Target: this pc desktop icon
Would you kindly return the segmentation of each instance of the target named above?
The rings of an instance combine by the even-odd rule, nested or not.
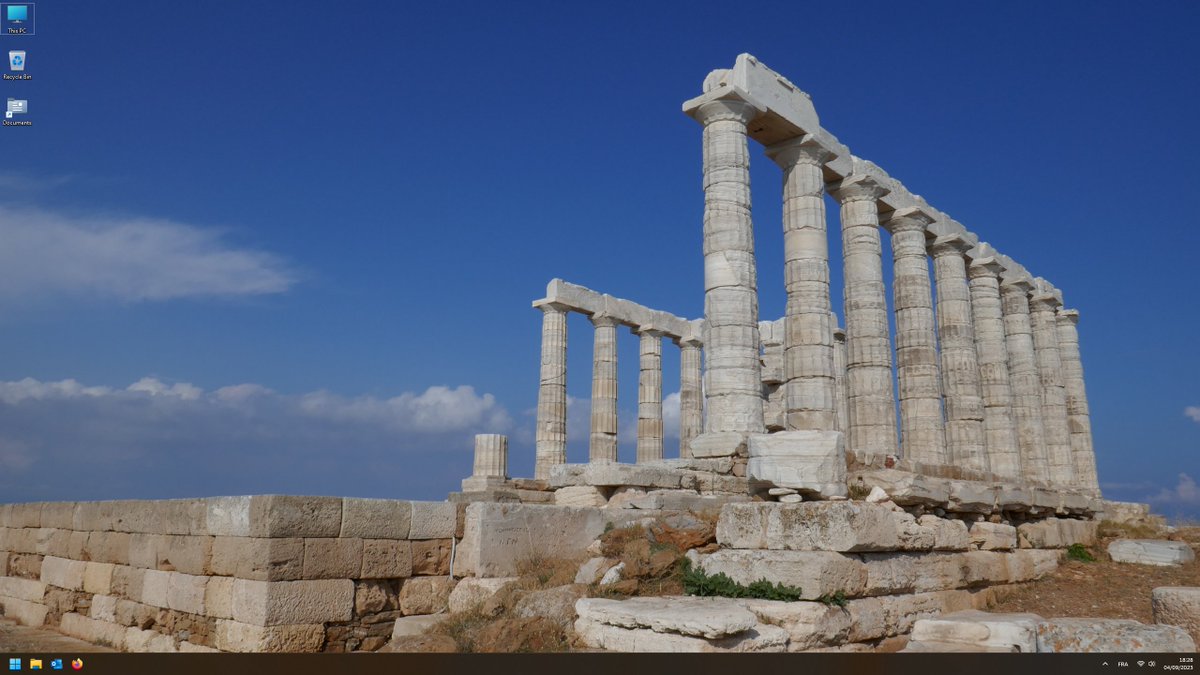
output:
[[[23,50],[14,50],[9,52],[10,71],[24,71],[26,63],[26,52]]]
[[[28,5],[17,5],[15,4],[6,6],[6,16],[7,20],[14,23],[28,21]]]

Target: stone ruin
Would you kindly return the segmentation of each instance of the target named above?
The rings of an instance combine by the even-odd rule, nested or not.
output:
[[[1184,628],[981,613],[1010,587],[1051,573],[1072,544],[1095,544],[1099,518],[1152,524],[1147,506],[1100,500],[1076,325],[1079,313],[1063,308],[1061,293],[843,145],[820,125],[809,96],[747,54],[729,70],[714,71],[683,111],[703,125],[705,317],[689,320],[555,279],[536,303],[543,320],[534,477],[509,478],[507,437],[477,435],[473,472],[447,502],[267,495],[157,501],[62,502],[0,505],[0,609],[4,617],[126,651],[328,652],[373,651],[420,633],[451,612],[471,609],[511,584],[530,560],[580,560],[568,618],[581,647],[621,651],[870,651],[913,636],[908,650],[1128,651],[1147,644],[1160,651],[1196,649]],[[715,511],[715,540],[685,552],[693,568],[747,585],[761,579],[799,588],[799,601],[680,597],[582,598],[577,588],[621,578],[621,566],[596,554],[609,529],[686,522]],[[751,138],[783,169],[786,316],[759,321],[748,168]],[[566,463],[567,313],[585,314],[595,326],[589,462]],[[617,326],[640,335],[637,462],[617,462]],[[681,410],[678,458],[665,459],[662,405],[662,339],[679,345]],[[840,202],[845,325],[840,328],[831,306],[824,192]],[[1198,589],[1156,589],[1154,611],[1200,636]],[[1189,552],[1136,540],[1117,552],[1138,562],[1180,564]],[[894,264],[895,360],[889,326],[880,227],[889,230]]]

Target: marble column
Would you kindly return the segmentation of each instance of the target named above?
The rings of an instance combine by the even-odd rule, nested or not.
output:
[[[706,400],[705,431],[710,432],[763,433],[764,425],[758,326],[758,304],[751,203],[747,124],[758,115],[758,109],[743,101],[724,99],[701,104],[693,116],[703,124],[705,206],[703,247],[705,270],[705,349],[704,393]]]
[[[882,267],[882,252],[877,200],[888,191],[868,176],[851,176],[840,183],[832,193],[841,205],[845,315],[847,343],[847,366],[848,448],[872,456],[898,455],[898,448],[888,311]]]
[[[942,388],[939,370],[935,323],[926,239],[928,226],[933,219],[917,208],[905,208],[895,213],[888,222],[894,259],[894,279],[893,286],[896,327],[896,357],[901,423],[901,454],[908,460],[930,464],[947,464],[948,460],[942,409]]]
[[[847,355],[846,350],[846,337],[845,332],[841,327],[836,327],[833,332],[834,338],[835,403],[835,428],[839,431],[846,433],[849,427],[849,417],[845,375]]]
[[[618,457],[617,366],[616,318],[606,315],[593,315],[591,320],[595,328],[591,409],[591,425],[589,455],[589,462],[616,462]]]
[[[680,458],[691,458],[690,442],[703,431],[703,393],[701,389],[702,377],[702,346],[700,340],[685,338],[679,341],[680,353]]]
[[[662,368],[662,331],[644,327],[637,332],[640,339],[638,419],[637,426],[637,448],[636,461],[639,463],[663,460]]]
[[[1056,320],[1059,348],[1065,387],[1070,439],[1076,482],[1076,486],[1095,496],[1100,496],[1084,376],[1081,359],[1077,326],[1079,311],[1063,309],[1057,313]]]
[[[1043,425],[1041,388],[1030,318],[1028,293],[1033,287],[1027,277],[1005,278],[1000,286],[1006,343],[1008,354],[1010,383],[1013,395],[1013,414],[1016,428],[1022,476],[1027,480],[1045,483],[1049,479],[1047,452]]]
[[[933,256],[936,282],[938,331],[945,406],[947,444],[951,463],[964,468],[980,471],[989,471],[984,432],[984,414],[970,298],[964,253],[974,246],[960,235],[951,234],[937,238],[929,248]]]
[[[567,405],[566,383],[567,373],[567,306],[551,302],[537,305],[543,313],[541,359],[535,440],[535,479],[548,479],[551,466],[566,463]]]
[[[475,439],[475,448],[473,472],[473,477],[482,478],[499,478],[503,479],[507,477],[508,457],[508,441],[507,436],[499,434],[476,434]]]
[[[974,317],[975,339],[984,409],[985,445],[991,470],[995,474],[1008,478],[1021,478],[1020,455],[1012,409],[1012,392],[1009,375],[1009,364],[1000,294],[999,276],[1003,269],[993,256],[976,258],[968,268],[971,301]]]
[[[1047,453],[1049,481],[1055,488],[1069,488],[1075,486],[1074,468],[1067,417],[1066,394],[1063,379],[1062,364],[1058,346],[1058,335],[1055,315],[1061,304],[1060,297],[1037,286],[1035,281],[1035,289],[1030,301],[1030,315],[1042,394],[1042,411]]]
[[[834,155],[813,141],[810,136],[801,136],[767,147],[767,155],[783,169],[783,215],[786,303],[783,341],[785,430],[834,430],[835,412],[833,336],[829,281],[829,259],[824,196],[824,176],[821,166]]]

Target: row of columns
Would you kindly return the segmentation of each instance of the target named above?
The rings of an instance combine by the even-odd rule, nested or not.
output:
[[[831,194],[840,204],[845,310],[845,362],[843,375],[830,307],[828,249],[824,202],[824,165],[832,156],[807,135],[766,147],[767,155],[783,169],[783,220],[787,301],[784,333],[785,423],[787,430],[845,430],[849,448],[873,455],[899,455],[902,435],[906,458],[1098,492],[1074,319],[1078,314],[1060,311],[1059,296],[1016,276],[1002,280],[1004,269],[994,258],[966,256],[976,245],[957,233],[931,239],[932,216],[916,208],[894,212],[888,221],[895,272],[894,297],[900,426],[897,430],[890,328],[884,277],[879,199],[889,191],[867,175],[851,175],[832,187]],[[704,222],[706,351],[705,392],[708,408],[705,432],[762,433],[761,373],[758,355],[757,294],[750,202],[747,124],[762,112],[746,101],[722,99],[701,104],[693,114],[704,127]],[[930,281],[928,259],[932,257],[935,285]]]
[[[535,478],[549,478],[550,466],[566,463],[567,422],[567,315],[573,308],[556,302],[541,302],[536,305],[543,313],[541,364],[537,412]],[[618,457],[618,387],[617,328],[621,321],[616,317],[598,313],[590,316],[594,331],[589,448],[589,463],[617,462]],[[654,327],[643,326],[633,329],[639,336],[639,369],[637,439],[637,462],[643,462],[664,459],[664,443],[662,401],[662,339],[666,333]],[[680,348],[680,457],[688,457],[691,440],[701,433],[705,399],[701,391],[701,344],[700,340],[670,336]]]

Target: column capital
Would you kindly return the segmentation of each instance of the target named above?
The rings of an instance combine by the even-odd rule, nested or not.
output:
[[[892,234],[916,231],[927,232],[928,226],[934,222],[935,218],[919,207],[904,207],[894,211],[888,220],[882,224]]]
[[[605,313],[597,313],[590,316],[589,319],[594,326],[599,327],[607,327],[619,325],[620,320],[613,315]]]
[[[841,203],[860,201],[874,201],[889,193],[889,189],[879,184],[873,177],[865,175],[851,175],[835,184],[830,185],[828,191],[833,196]]]
[[[989,277],[998,279],[1000,275],[1005,269],[1003,265],[993,257],[989,256],[974,259],[968,267],[968,275],[970,279]]]
[[[703,341],[698,337],[690,336],[688,337],[673,337],[672,341],[682,349],[685,347],[699,349],[703,347]]]
[[[959,233],[952,233],[937,237],[929,246],[929,250],[933,256],[956,255],[962,256],[975,245]]]
[[[1002,279],[1001,286],[1002,290],[1015,290],[1020,292],[1026,296],[1034,288],[1031,277],[1025,276],[1014,276]]]
[[[833,335],[835,339],[839,338],[844,342],[846,338],[846,332],[844,328],[840,327],[835,327],[833,330]]]
[[[797,164],[807,164],[820,166],[837,157],[835,153],[819,144],[811,134],[805,134],[766,147],[765,151],[767,156],[783,169],[787,169]]]
[[[571,311],[573,308],[568,305],[548,299],[541,299],[533,302],[532,306],[535,308],[547,313],[554,312],[565,313]]]
[[[1079,320],[1079,311],[1075,309],[1059,309],[1056,315],[1056,320],[1060,322],[1068,322],[1073,325],[1077,325]]]
[[[651,324],[638,326],[631,327],[631,332],[640,336],[657,337],[661,337],[667,334],[666,330]]]
[[[692,112],[692,116],[699,122],[705,126],[718,121],[735,121],[746,124],[760,115],[762,111],[754,104],[738,98],[723,98],[706,102],[700,105]]]
[[[1039,309],[1047,309],[1051,311],[1055,311],[1062,306],[1062,301],[1055,293],[1041,293],[1035,292],[1030,299],[1031,308],[1036,305]]]

